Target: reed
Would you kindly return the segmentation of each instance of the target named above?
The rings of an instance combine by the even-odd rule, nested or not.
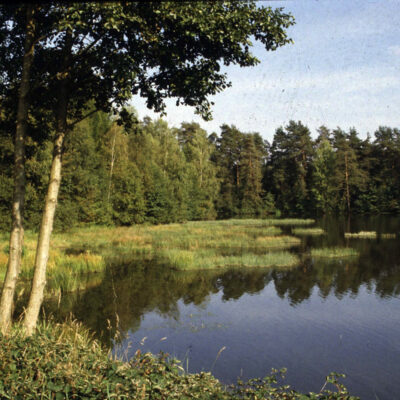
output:
[[[294,264],[294,260],[286,255],[284,261],[277,260],[278,255],[272,256],[268,251],[276,249],[283,249],[300,245],[301,239],[283,234],[279,225],[306,225],[314,222],[314,220],[290,219],[247,219],[249,220],[236,219],[220,221],[199,221],[180,224],[158,225],[154,226],[144,225],[111,228],[103,226],[76,228],[64,233],[55,233],[52,238],[48,266],[48,276],[49,286],[52,290],[71,291],[82,287],[83,276],[104,271],[107,266],[127,265],[136,261],[151,260],[165,264],[176,269],[203,269],[225,266],[256,266],[289,265]],[[36,246],[37,234],[29,231],[25,233],[25,245],[21,269],[21,278],[26,281],[32,278]],[[8,238],[5,234],[0,237],[0,279],[4,279],[8,257],[7,251]]]
[[[293,228],[292,231],[293,234],[298,235],[310,235],[315,236],[324,235],[325,233],[325,231],[323,229],[319,228]]]
[[[361,231],[357,233],[353,233],[347,232],[344,234],[345,238],[352,238],[371,239],[376,239],[377,237],[377,233],[374,231]]]
[[[383,233],[379,236],[383,239],[394,239],[396,238],[396,234],[394,233]]]
[[[213,269],[227,267],[291,267],[296,265],[300,262],[297,256],[289,252],[272,252],[259,255],[250,253],[246,253],[241,255],[236,255],[224,256],[212,249],[199,251],[195,251],[174,249],[167,249],[159,254],[160,261],[175,269],[182,270],[209,269]]]
[[[321,258],[337,258],[354,257],[359,256],[359,252],[356,250],[351,248],[331,247],[326,247],[324,248],[312,249],[311,251],[311,255],[312,257]]]

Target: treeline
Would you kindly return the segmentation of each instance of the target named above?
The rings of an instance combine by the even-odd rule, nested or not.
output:
[[[257,133],[243,133],[233,126],[222,125],[220,134],[209,134],[196,123],[182,123],[180,128],[171,128],[161,119],[154,121],[147,117],[132,125],[119,125],[107,114],[98,112],[77,125],[68,138],[65,146],[63,178],[56,217],[56,227],[63,228],[85,223],[127,225],[146,222],[156,223],[238,217],[243,218],[263,217],[272,214],[291,216],[318,215],[328,213],[398,213],[400,209],[400,133],[398,129],[382,127],[376,131],[373,138],[360,139],[356,130],[343,131],[339,128],[332,131],[322,126],[315,141],[311,136],[310,130],[300,122],[290,121],[288,125],[277,129],[272,142],[268,143]],[[27,147],[27,193],[25,213],[28,227],[35,228],[39,226],[52,154],[51,139],[44,140],[32,130]],[[0,206],[1,228],[5,230],[10,226],[10,207],[12,196],[12,167],[13,144],[12,138],[2,129],[0,147]]]

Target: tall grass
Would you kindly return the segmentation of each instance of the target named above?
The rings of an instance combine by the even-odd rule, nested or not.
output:
[[[376,239],[377,237],[377,233],[374,231],[361,231],[357,233],[353,233],[347,232],[344,234],[345,238],[353,238],[372,239]]]
[[[359,256],[359,252],[356,250],[351,248],[333,247],[327,247],[323,248],[311,249],[311,255],[312,257],[323,258],[337,258],[354,257]]]
[[[170,266],[176,269],[181,270],[208,269],[213,269],[227,267],[289,267],[297,265],[299,261],[298,257],[291,253],[287,252],[272,252],[259,255],[257,254],[247,253],[240,255],[234,255],[224,256],[212,249],[196,251],[173,249],[166,249],[160,253],[160,258]]]
[[[310,235],[314,236],[323,235],[325,234],[325,231],[323,229],[319,228],[293,228],[292,231],[293,234],[298,235]]]
[[[72,291],[83,287],[84,275],[103,272],[107,267],[131,263],[136,260],[152,260],[173,268],[182,269],[211,268],[225,266],[256,266],[291,265],[295,263],[294,258],[287,253],[277,253],[273,256],[266,252],[276,249],[283,249],[300,245],[301,239],[283,234],[279,226],[290,225],[309,225],[315,220],[289,219],[267,219],[261,220],[251,219],[245,220],[238,219],[221,221],[191,222],[180,224],[159,225],[153,226],[145,225],[112,228],[103,226],[94,227],[76,228],[68,232],[53,234],[48,265],[48,287],[53,290]],[[28,231],[25,236],[25,248],[22,260],[21,277],[27,281],[32,278],[37,234]],[[4,279],[8,256],[7,252],[8,240],[4,234],[0,239],[0,279]],[[284,258],[278,259],[278,254]]]
[[[377,232],[373,231],[361,231],[357,233],[351,233],[347,232],[344,234],[346,239],[347,238],[351,238],[370,239],[377,239],[378,235]],[[379,236],[381,239],[391,239],[396,238],[396,234],[394,233],[381,233]]]

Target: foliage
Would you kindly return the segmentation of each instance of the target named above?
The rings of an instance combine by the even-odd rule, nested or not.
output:
[[[347,133],[338,129],[332,133],[325,127],[320,128],[312,151],[306,127],[292,122],[286,130],[277,130],[271,150],[258,134],[240,132],[236,127],[225,125],[221,127],[221,136],[210,136],[195,123],[182,123],[180,128],[172,128],[164,121],[145,118],[133,128],[117,125],[113,116],[98,112],[76,125],[67,138],[64,154],[64,170],[55,225],[59,230],[87,224],[130,225],[140,223],[168,223],[192,220],[210,220],[230,217],[247,219],[264,217],[280,211],[289,216],[347,212],[347,192],[352,213],[397,212],[398,208],[397,150],[400,142],[395,129],[381,128],[376,132],[376,140],[359,140],[355,131]],[[47,171],[51,162],[51,144],[49,139],[30,140],[27,146],[27,201],[25,213],[28,228],[38,229],[48,177]],[[0,188],[0,229],[8,230],[11,198],[11,182],[10,157],[13,147],[10,137],[0,129]],[[304,147],[297,145],[303,139]],[[306,162],[302,164],[304,152]],[[135,116],[135,109],[129,112]],[[348,176],[346,185],[346,164]]]
[[[342,375],[332,374],[327,378],[327,383],[335,385],[336,391],[327,390],[324,385],[321,393],[300,394],[288,386],[279,386],[277,380],[279,376],[278,371],[272,371],[272,375],[263,379],[255,379],[248,382],[240,381],[231,387],[225,387],[209,373],[186,374],[177,360],[169,359],[163,353],[158,358],[148,353],[143,354],[138,350],[135,356],[128,362],[113,360],[97,341],[92,340],[90,334],[80,326],[73,322],[61,324],[41,324],[32,336],[26,337],[19,326],[14,326],[8,336],[0,335],[0,394],[1,398],[24,399],[49,398],[56,399],[173,399],[199,398],[204,399],[284,399],[355,400],[337,380]]]

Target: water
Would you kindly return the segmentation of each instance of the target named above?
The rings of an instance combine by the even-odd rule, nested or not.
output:
[[[399,399],[400,386],[400,248],[398,239],[344,239],[344,231],[375,230],[379,233],[400,233],[400,219],[392,217],[373,217],[347,220],[326,219],[316,222],[329,233],[322,237],[305,237],[299,249],[294,250],[301,254],[309,253],[310,248],[330,245],[349,246],[360,250],[360,258],[331,261],[315,260],[304,256],[301,266],[293,269],[276,270],[266,269],[222,271],[200,271],[189,273],[175,273],[147,264],[127,266],[109,272],[101,285],[83,292],[64,297],[59,305],[57,301],[47,303],[47,310],[60,316],[72,312],[75,317],[97,332],[99,338],[106,343],[113,343],[115,352],[128,359],[139,349],[156,353],[162,351],[182,360],[182,366],[190,372],[210,371],[224,383],[233,383],[239,376],[245,379],[266,376],[272,368],[287,367],[286,382],[299,391],[319,391],[330,371],[345,373],[347,377],[343,382],[353,394],[365,399]],[[122,333],[118,341],[111,340],[117,330]]]

